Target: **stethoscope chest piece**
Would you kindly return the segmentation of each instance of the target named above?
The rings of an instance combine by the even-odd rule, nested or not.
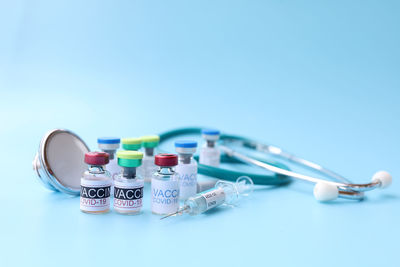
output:
[[[80,180],[84,171],[87,167],[84,161],[84,157],[85,153],[89,152],[89,148],[81,138],[69,130],[59,129],[55,129],[45,134],[40,142],[39,149],[33,161],[33,168],[42,184],[48,189],[74,195],[78,195],[80,191]]]

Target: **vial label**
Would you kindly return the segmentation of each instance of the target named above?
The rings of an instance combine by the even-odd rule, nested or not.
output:
[[[214,148],[202,148],[200,152],[199,162],[202,164],[217,167],[220,165],[220,152],[218,149]]]
[[[151,183],[152,201],[152,212],[158,214],[166,214],[176,212],[179,208],[179,181],[173,181],[169,180],[165,181],[157,179],[152,179]]]
[[[179,175],[179,181],[180,185],[179,192],[179,198],[184,200],[196,194],[197,192],[197,165],[195,164],[178,164],[180,165],[176,166],[176,171]]]
[[[118,181],[114,181],[114,209],[119,210],[122,212],[138,212],[142,208],[143,190],[144,185],[143,181],[139,181],[136,183],[126,183]]]
[[[81,179],[80,203],[80,209],[83,211],[93,212],[100,211],[104,211],[110,209],[110,198],[111,184],[111,180],[95,180]]]
[[[225,193],[223,189],[221,188],[217,188],[219,189],[212,189],[203,193],[202,195],[206,201],[207,206],[207,210],[211,209],[224,203],[225,199]]]

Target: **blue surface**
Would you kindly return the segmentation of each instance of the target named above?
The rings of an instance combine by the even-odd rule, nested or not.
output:
[[[70,266],[75,265],[108,266],[122,265],[149,266],[202,266],[206,265],[247,266],[399,266],[400,184],[399,132],[400,128],[400,70],[399,1],[103,1],[16,1],[0,2],[0,110],[2,149],[2,218],[0,222],[0,266]],[[144,214],[134,217],[119,216],[113,213],[102,216],[90,216],[79,211],[79,199],[47,191],[39,184],[31,168],[31,162],[43,134],[52,128],[61,127],[76,131],[94,150],[97,136],[139,136],[188,125],[204,125],[279,145],[302,156],[326,165],[357,182],[369,181],[374,172],[384,168],[394,176],[393,186],[387,190],[371,192],[364,202],[338,201],[324,205],[313,200],[311,185],[298,182],[280,188],[258,187],[252,196],[234,209],[227,208],[194,218],[184,217],[161,221],[149,211],[150,191],[145,191]]]

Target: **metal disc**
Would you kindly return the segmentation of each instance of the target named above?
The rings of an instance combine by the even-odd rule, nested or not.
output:
[[[71,131],[62,129],[56,129],[47,133],[42,139],[40,144],[38,153],[33,162],[33,167],[40,179],[47,188],[55,191],[59,191],[70,194],[78,195],[80,191],[80,180],[87,167],[84,161],[84,154],[90,151],[88,147],[82,139]]]

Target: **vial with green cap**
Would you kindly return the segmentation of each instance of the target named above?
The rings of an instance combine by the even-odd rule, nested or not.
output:
[[[138,151],[142,146],[142,139],[140,138],[123,138],[122,141],[122,148],[126,150],[133,151]]]
[[[143,149],[144,147],[144,152],[143,163],[140,171],[143,176],[145,182],[151,182],[152,177],[155,172],[156,172],[158,168],[154,163],[155,148],[158,146],[160,138],[156,135],[151,135],[149,136],[145,136],[141,137],[142,143]]]
[[[138,214],[141,210],[142,206],[144,181],[141,176],[137,174],[137,168],[142,164],[143,153],[136,151],[117,151],[118,164],[122,169],[120,174],[114,179],[114,210],[119,213],[124,214]]]

